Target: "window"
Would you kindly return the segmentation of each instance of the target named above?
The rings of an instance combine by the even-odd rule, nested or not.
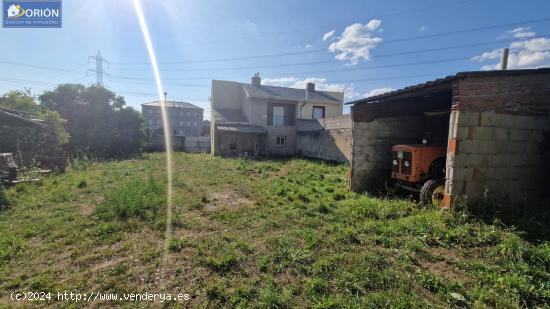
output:
[[[151,119],[149,119],[148,122],[149,124],[153,124],[153,120]]]
[[[285,146],[286,144],[286,136],[278,136],[276,139],[276,146]]]
[[[149,109],[148,110],[149,114],[152,114],[153,113],[153,109],[151,108]]]
[[[180,125],[183,125],[184,123],[181,119],[179,122]]]
[[[191,122],[189,121],[190,120],[186,121],[186,126],[189,127],[191,126]]]
[[[190,112],[188,110],[186,113],[187,116],[190,116]]]
[[[284,125],[284,107],[280,107],[277,106],[273,107],[273,126],[276,127],[283,127]]]
[[[325,107],[323,106],[314,106],[313,109],[313,117],[311,118],[316,119],[325,118]]]

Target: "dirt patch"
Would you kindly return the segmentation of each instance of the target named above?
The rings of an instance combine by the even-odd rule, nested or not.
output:
[[[95,209],[95,207],[94,205],[85,203],[86,204],[80,204],[80,208],[83,215],[85,216],[89,216],[93,214]]]
[[[427,270],[436,275],[441,275],[456,281],[463,282],[467,282],[472,280],[473,278],[455,265],[463,259],[459,250],[455,249],[450,249],[438,247],[436,248],[430,248],[430,253],[434,256],[439,258],[434,260],[429,260],[419,259],[418,263],[423,269]]]
[[[253,201],[245,197],[241,196],[235,192],[231,191],[226,191],[222,192],[209,192],[207,195],[207,202],[205,206],[205,210],[229,209],[238,208],[245,206],[249,206],[253,204]]]

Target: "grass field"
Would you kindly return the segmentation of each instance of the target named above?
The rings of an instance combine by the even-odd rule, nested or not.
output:
[[[126,293],[159,292],[189,293],[192,299],[179,305],[195,307],[311,307],[315,308],[364,307],[548,307],[550,300],[550,246],[548,242],[527,243],[520,234],[497,223],[491,225],[481,222],[462,212],[447,213],[417,206],[413,201],[380,199],[347,191],[347,167],[305,160],[253,161],[213,158],[209,156],[176,153],[175,158],[173,233],[169,246],[168,271],[162,270],[166,203],[163,154],[146,155],[143,159],[104,163],[80,163],[66,173],[47,178],[39,185],[23,184],[10,189],[5,193],[9,204],[0,214],[0,304],[7,307],[15,304],[8,299],[11,291],[90,291]],[[82,303],[36,303],[43,305],[81,307]],[[129,302],[122,306],[148,306],[152,304]],[[112,304],[108,302],[83,304],[98,307]]]

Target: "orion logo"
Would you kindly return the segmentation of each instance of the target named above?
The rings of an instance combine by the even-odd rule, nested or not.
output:
[[[24,1],[4,0],[3,3],[3,28],[61,28],[61,0],[28,0]]]

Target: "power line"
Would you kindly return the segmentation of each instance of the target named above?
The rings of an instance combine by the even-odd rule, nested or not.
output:
[[[384,14],[375,14],[377,15],[363,18],[366,20],[377,18],[377,19],[384,18],[390,16],[401,15],[404,13],[408,13],[413,16],[419,13],[424,13],[435,9],[439,9],[445,7],[446,9],[449,3],[444,3],[441,5],[431,5],[424,7],[414,6],[419,8],[416,10],[407,9],[395,11]],[[273,36],[288,34],[290,33],[294,34],[300,32],[305,32],[306,30],[323,29],[333,29],[339,27],[333,24],[330,25],[326,24],[325,25],[321,25],[309,27],[303,27],[285,30],[286,31],[278,31],[265,33],[261,33],[262,38]],[[229,42],[250,39],[251,35],[245,35],[243,36],[225,39],[219,39],[208,41],[199,42],[198,44],[207,45],[211,45],[212,43],[219,44],[222,42]],[[456,4],[475,3],[475,0],[460,0],[453,4]],[[415,14],[410,14],[412,12]]]
[[[527,24],[535,24],[539,23],[550,22],[550,18],[540,18],[542,19],[537,19],[521,21],[511,23],[497,24],[479,27],[449,31],[419,36],[405,37],[395,39],[385,40],[381,43],[390,43],[424,39],[436,37],[453,35],[474,32],[485,30],[503,28]],[[237,57],[200,60],[178,61],[159,62],[159,64],[185,64],[194,63],[217,62],[254,59],[261,58],[277,57],[284,56],[306,54],[315,53],[327,50],[323,48],[324,49],[313,49],[306,51],[286,52],[261,55],[256,55]],[[149,65],[149,62],[115,62],[112,64],[125,65]]]
[[[376,58],[392,57],[396,56],[425,53],[439,51],[488,45],[500,44],[504,42],[516,41],[518,39],[508,39],[495,42],[483,42],[459,45],[450,46],[427,49],[408,51],[386,54],[375,55]],[[295,63],[263,65],[240,67],[207,68],[195,69],[188,69],[184,70],[180,69],[166,69],[162,71],[187,71],[232,70],[266,68],[274,68],[290,66],[291,67],[305,65],[328,63],[334,63],[334,59],[327,61],[320,61]],[[73,72],[77,69],[68,69],[38,65],[16,62],[0,61],[0,63],[11,65],[31,67],[40,69],[64,72],[60,75]],[[210,77],[202,77],[198,78],[164,78],[163,80],[169,81],[192,80],[203,80],[210,79]],[[137,77],[121,76],[113,76],[117,79],[136,80],[152,80]],[[355,67],[347,69],[328,71],[318,71],[317,73],[335,72],[342,71],[350,71],[362,69],[364,67]],[[380,66],[370,67],[370,69],[379,68],[392,67],[396,65],[390,65],[388,66]],[[97,78],[98,82],[102,82],[102,74],[98,74]],[[182,84],[182,86],[191,87],[195,87],[198,85]],[[307,74],[312,72],[301,72],[299,73],[291,73],[293,74]],[[549,35],[544,35],[536,38],[543,38]],[[105,73],[102,69],[96,71]],[[102,60],[100,63],[106,59],[98,58]],[[438,63],[443,60],[437,60]],[[405,64],[409,66],[413,64]],[[128,71],[132,69],[124,69]],[[91,57],[95,59],[97,57]]]
[[[164,72],[198,71],[233,70],[250,70],[264,68],[292,67],[297,66],[311,65],[320,64],[335,63],[334,59],[326,60],[307,62],[279,64],[258,65],[250,66],[229,67],[207,68],[184,69],[180,68],[169,68],[161,70]],[[503,43],[517,41],[517,39],[507,39],[494,42],[483,42],[450,46],[427,49],[407,51],[385,54],[373,55],[373,58],[383,58],[407,55],[418,54],[441,51],[450,50],[462,49],[474,47],[493,45],[498,45]],[[132,71],[143,71],[150,70],[147,68],[116,68],[117,70]],[[536,38],[544,38],[549,35],[545,35],[543,36],[539,36]]]
[[[313,74],[326,73],[344,72],[353,71],[365,71],[379,69],[397,67],[410,66],[439,63],[452,62],[462,61],[471,59],[471,57],[458,57],[456,58],[452,58],[432,60],[416,62],[403,63],[388,65],[384,65],[364,67],[350,67],[342,69],[325,70],[319,71],[295,72],[288,72],[286,73],[270,74],[275,76],[288,75]]]
[[[0,61],[1,64],[4,64],[18,66],[32,67],[45,70],[58,71],[65,72],[69,73],[74,71],[71,69],[67,69],[56,67],[44,66],[18,62],[14,62]]]
[[[403,63],[387,65],[367,66],[363,66],[349,67],[341,69],[337,69],[316,71],[289,72],[282,73],[268,74],[274,76],[295,75],[306,74],[332,73],[337,72],[360,71],[365,71],[378,69],[398,67],[405,66],[424,65],[429,64],[451,62],[462,61],[471,59],[471,57],[458,57],[454,58],[438,59],[433,60],[414,62]],[[120,76],[116,78],[126,78],[135,80],[154,81],[150,78],[128,77]],[[175,81],[180,80],[176,78],[162,80],[170,80]]]

